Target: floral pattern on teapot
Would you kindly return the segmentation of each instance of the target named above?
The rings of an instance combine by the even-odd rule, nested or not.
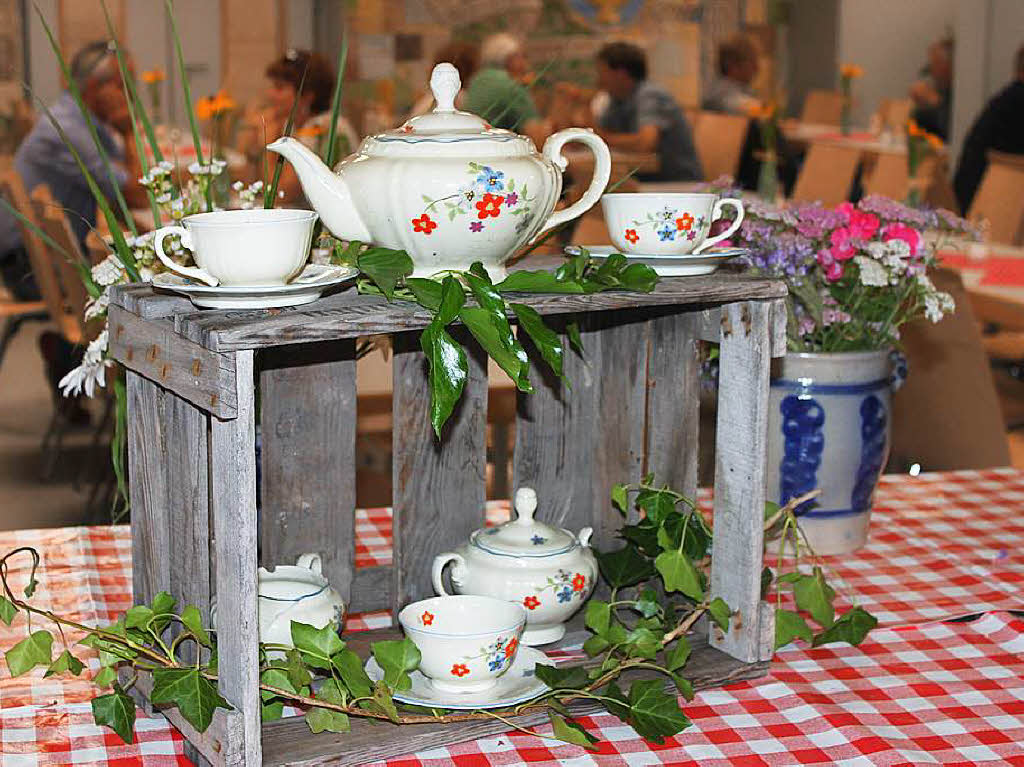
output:
[[[635,245],[643,238],[638,230],[651,229],[656,234],[660,241],[674,241],[677,237],[691,241],[695,240],[700,234],[706,222],[705,217],[701,215],[695,216],[685,211],[681,213],[677,209],[665,206],[662,210],[654,212],[648,212],[645,218],[633,220],[634,227],[625,229],[624,237],[630,243]]]
[[[498,222],[487,220],[518,215],[514,230],[518,236],[533,223],[532,202],[537,198],[528,196],[528,188],[525,183],[518,190],[516,179],[505,179],[505,172],[485,165],[469,161],[467,174],[474,176],[473,180],[460,187],[457,192],[437,199],[423,193],[422,198],[426,206],[421,215],[411,220],[413,232],[429,236],[438,226],[431,213],[439,217],[446,214],[450,222],[467,215],[476,215],[468,224],[468,232],[479,233]],[[439,215],[439,206],[443,206],[444,211]]]

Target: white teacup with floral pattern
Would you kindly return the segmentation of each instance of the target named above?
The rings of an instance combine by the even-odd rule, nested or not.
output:
[[[417,647],[421,654],[419,670],[439,691],[457,694],[483,691],[495,686],[498,678],[512,666],[526,622],[526,612],[520,605],[490,597],[470,595],[432,597],[410,604],[399,613],[399,621],[406,635]]]
[[[719,198],[717,194],[699,193],[611,193],[603,196],[601,201],[605,220],[613,243],[623,254],[646,255],[697,255],[713,245],[727,239],[739,229],[745,213],[742,200],[731,198]],[[723,206],[732,206],[737,214],[731,226],[716,236],[708,237],[712,222],[721,217]]]

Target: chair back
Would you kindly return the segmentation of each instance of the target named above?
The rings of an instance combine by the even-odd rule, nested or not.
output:
[[[818,201],[827,206],[834,206],[849,199],[850,192],[860,159],[860,151],[856,148],[825,142],[812,142],[791,195],[792,200],[808,202]]]
[[[800,119],[803,123],[839,126],[841,121],[842,105],[842,97],[839,91],[818,89],[807,91]]]
[[[988,154],[989,163],[967,215],[971,221],[988,221],[987,235],[990,241],[1008,244],[1024,244],[1024,158],[997,152],[991,150]]]
[[[911,99],[891,99],[885,98],[880,103],[878,112],[882,125],[895,132],[903,133],[913,111],[913,103]]]
[[[702,165],[705,180],[714,180],[724,175],[735,177],[738,171],[740,159],[749,126],[749,117],[705,111],[701,111],[694,127],[694,138],[696,150]]]

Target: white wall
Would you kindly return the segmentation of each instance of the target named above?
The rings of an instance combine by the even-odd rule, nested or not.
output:
[[[853,125],[866,127],[871,114],[876,110],[883,98],[905,98],[909,85],[920,77],[920,71],[926,62],[928,44],[956,30],[958,6],[975,5],[975,0],[840,0],[838,44],[838,62],[856,64],[864,68],[864,76],[854,84],[855,101],[853,113]],[[1023,7],[1023,0],[1006,0]]]

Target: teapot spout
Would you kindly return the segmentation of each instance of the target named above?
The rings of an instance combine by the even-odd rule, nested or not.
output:
[[[291,163],[299,179],[304,194],[328,230],[338,239],[347,240],[369,241],[371,236],[358,213],[347,185],[341,175],[335,173],[323,163],[317,155],[296,139],[285,135],[268,145],[267,149],[281,155]]]

